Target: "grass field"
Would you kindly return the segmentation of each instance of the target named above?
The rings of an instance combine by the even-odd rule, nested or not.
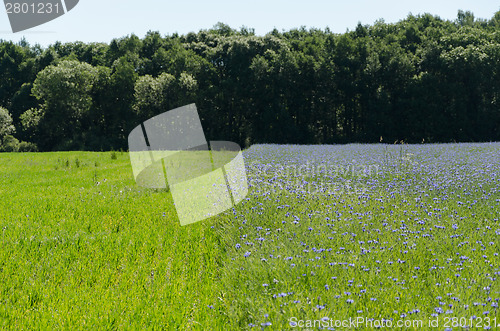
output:
[[[458,324],[474,329],[500,324],[500,256],[500,144],[299,146],[256,145],[244,152],[251,192],[244,202],[222,215],[188,226],[180,227],[169,191],[144,189],[136,186],[127,153],[94,153],[0,154],[0,224],[1,228],[0,273],[0,327],[14,329],[183,329],[210,330],[271,329],[348,329],[335,324],[342,320],[364,318],[358,329],[370,329],[382,320],[395,326],[399,320],[412,324],[401,329],[430,329],[429,320],[440,322],[437,329],[458,328]]]

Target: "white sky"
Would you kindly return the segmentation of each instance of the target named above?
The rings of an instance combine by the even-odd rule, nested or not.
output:
[[[13,34],[5,10],[0,10],[0,39],[18,41],[24,36],[31,44],[39,43],[44,46],[60,41],[109,42],[114,38],[122,37],[132,33],[142,37],[150,30],[159,31],[163,35],[177,32],[181,34],[210,28],[219,21],[238,29],[243,26],[254,28],[258,35],[263,35],[275,28],[281,30],[304,26],[324,29],[328,27],[334,32],[342,33],[349,29],[354,29],[357,23],[370,24],[382,17],[386,22],[396,22],[404,18],[409,14],[430,13],[445,19],[455,20],[459,9],[472,11],[476,17],[490,19],[496,11],[500,10],[500,3],[495,0],[453,0],[423,0],[419,1],[393,0],[309,0],[305,1],[289,0],[257,0],[249,1],[227,0],[181,0],[177,1],[143,0],[82,0],[72,11],[57,19],[29,30]]]

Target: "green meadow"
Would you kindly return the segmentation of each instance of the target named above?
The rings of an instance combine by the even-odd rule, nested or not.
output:
[[[0,326],[14,329],[53,328],[78,329],[101,328],[105,329],[154,328],[174,329],[178,327],[188,328],[225,322],[213,314],[207,306],[214,302],[224,248],[207,222],[181,228],[177,220],[172,200],[168,192],[159,190],[143,190],[135,185],[127,153],[96,153],[73,152],[37,154],[0,154],[0,223],[1,227],[0,274],[1,289]]]
[[[356,329],[374,329],[377,323],[411,323],[399,329],[431,329],[430,321],[439,321],[439,329],[466,327],[475,330],[500,324],[498,305],[500,296],[499,219],[499,144],[300,146],[256,145],[244,152],[251,192],[243,202],[221,215],[184,227],[179,226],[173,200],[168,190],[142,189],[135,184],[128,153],[114,152],[99,153],[77,152],[0,154],[0,326],[5,329],[106,329],[227,330],[349,329],[337,323],[350,319],[364,318]],[[377,167],[377,172],[363,173],[360,165]]]

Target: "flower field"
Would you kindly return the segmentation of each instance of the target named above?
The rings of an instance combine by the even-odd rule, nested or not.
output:
[[[232,246],[230,266],[225,269],[227,284],[231,284],[228,301],[231,319],[243,327],[286,329],[301,326],[295,321],[322,320],[320,327],[333,329],[336,321],[363,317],[367,329],[383,321],[422,320],[426,329],[430,320],[440,320],[441,329],[462,325],[474,328],[493,327],[494,318],[499,325],[500,275],[500,231],[499,216],[500,144],[451,144],[446,145],[400,145],[296,146],[256,146],[247,151],[252,189],[246,204],[235,211],[223,232]]]
[[[0,225],[2,230],[0,258],[0,327],[15,329],[66,328],[235,330],[240,329],[350,329],[340,321],[363,320],[355,329],[372,329],[383,324],[411,323],[400,329],[495,329],[500,322],[500,221],[500,143],[479,144],[303,146],[256,145],[243,152],[251,191],[244,201],[226,213],[186,227],[180,227],[169,191],[140,189],[134,182],[127,153],[83,153],[0,154]]]

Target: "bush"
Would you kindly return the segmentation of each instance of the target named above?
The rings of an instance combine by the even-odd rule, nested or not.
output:
[[[10,135],[6,135],[3,139],[2,144],[0,147],[0,151],[3,152],[17,152],[19,149],[19,144],[20,146],[19,140],[14,137]]]
[[[23,141],[19,143],[19,146],[18,151],[21,152],[38,152],[38,148],[36,144],[28,142]]]
[[[22,141],[21,142],[17,139],[10,135],[6,135],[8,136],[5,136],[1,144],[0,145],[0,152],[37,152],[38,148],[36,144],[28,142]]]

